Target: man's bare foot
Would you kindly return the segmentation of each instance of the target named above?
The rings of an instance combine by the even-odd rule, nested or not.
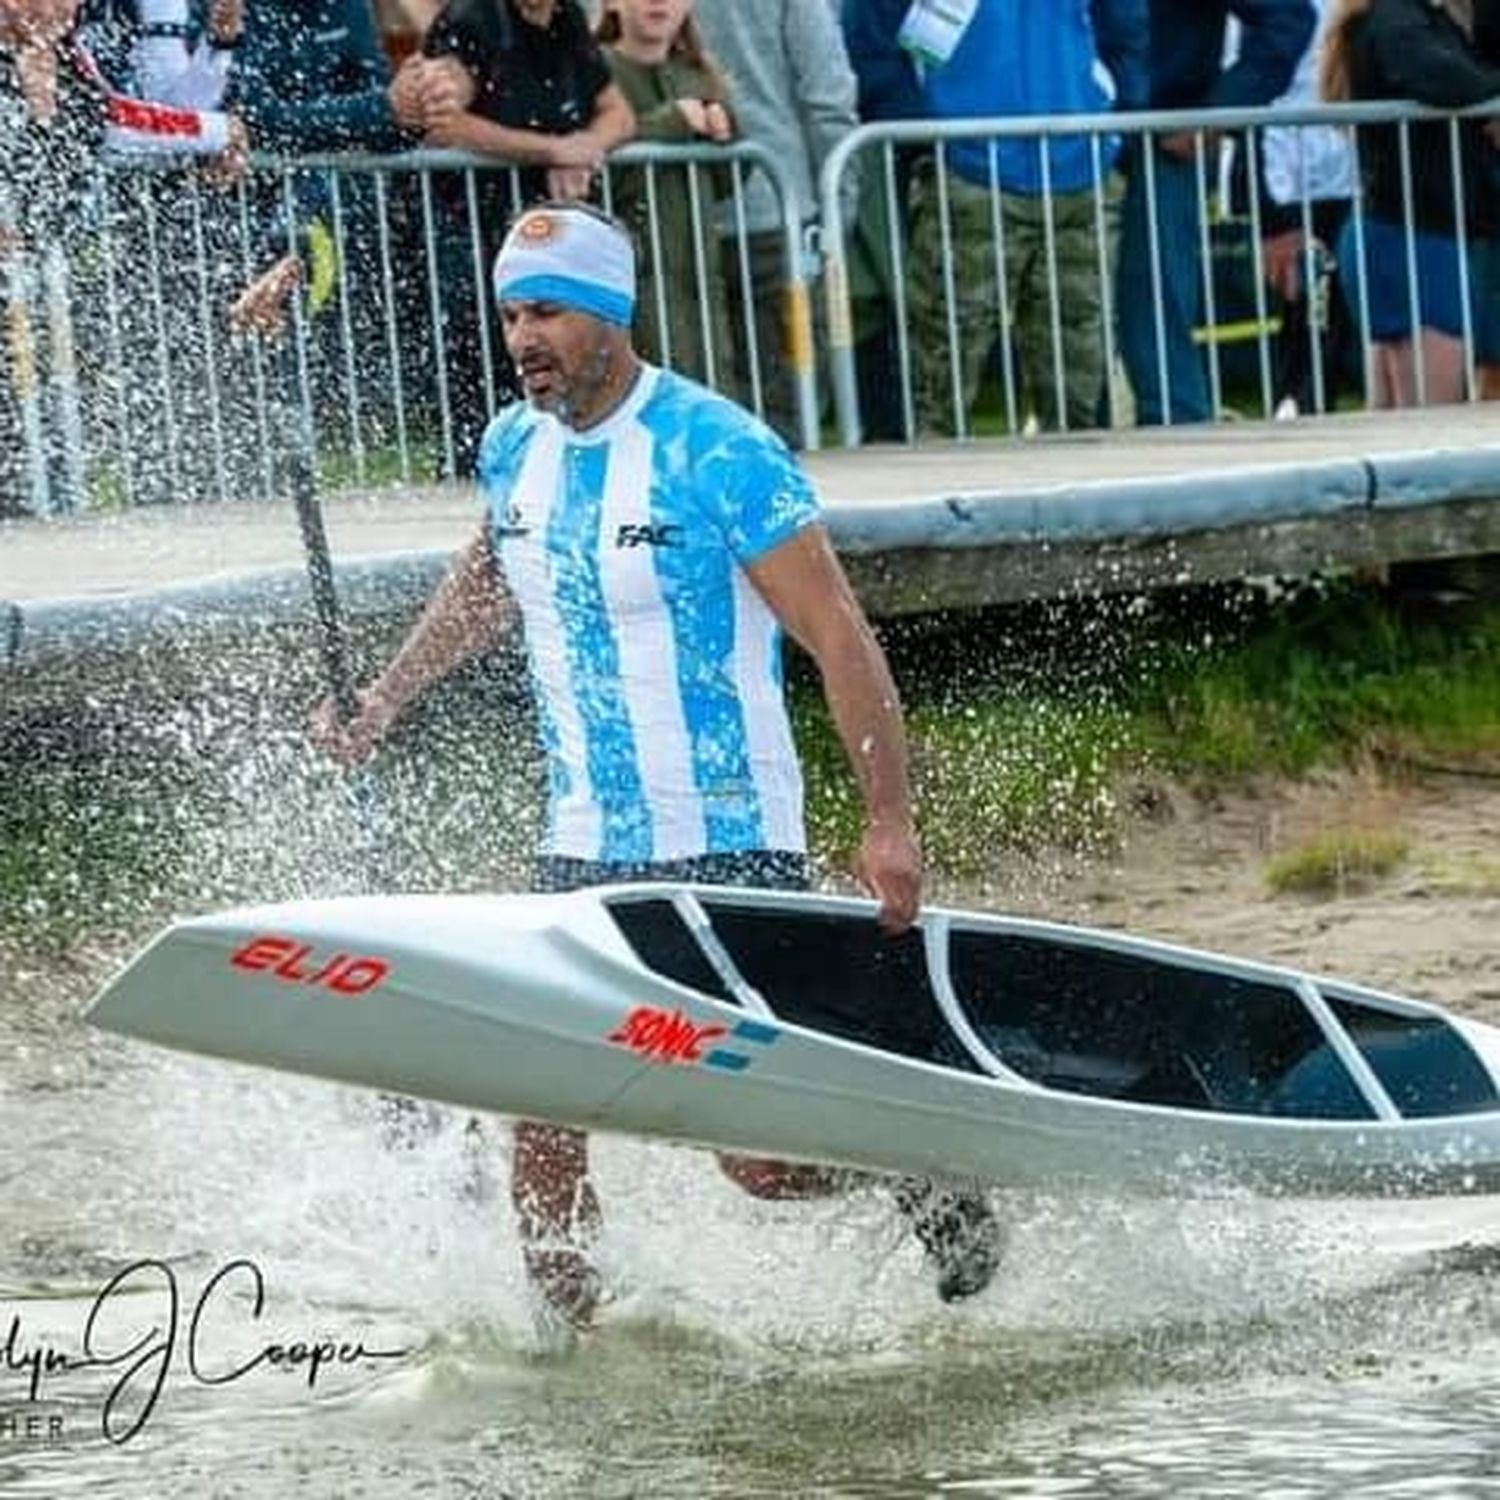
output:
[[[524,1263],[531,1287],[549,1313],[559,1318],[573,1329],[581,1331],[591,1326],[601,1298],[602,1282],[598,1272],[584,1251],[570,1247],[547,1248],[526,1247],[523,1252]]]

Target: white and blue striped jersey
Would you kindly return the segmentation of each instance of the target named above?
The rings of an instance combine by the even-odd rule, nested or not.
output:
[[[621,405],[596,427],[580,433],[522,401],[502,411],[486,431],[479,462],[496,565],[519,607],[549,768],[549,811],[542,853],[613,863],[656,861],[754,849],[804,850],[803,785],[783,696],[779,624],[744,569],[820,516],[816,495],[782,441],[741,408],[681,376],[647,365]]]

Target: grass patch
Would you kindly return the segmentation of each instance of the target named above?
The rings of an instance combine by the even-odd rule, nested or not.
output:
[[[1108,846],[1120,833],[1120,789],[1131,782],[1171,780],[1205,791],[1264,778],[1299,778],[1320,767],[1443,763],[1500,767],[1500,608],[1423,615],[1378,589],[1348,583],[1279,597],[1270,589],[1203,591],[1174,598],[1046,606],[965,616],[948,632],[893,630],[888,646],[907,708],[916,795],[930,862],[955,876],[974,874],[1000,849],[1049,844],[1091,850]],[[815,844],[837,858],[859,839],[859,801],[816,687],[804,678],[792,704],[808,771],[810,828]]]
[[[1341,895],[1368,888],[1402,864],[1409,853],[1409,841],[1397,832],[1352,828],[1330,830],[1270,860],[1264,875],[1269,888],[1274,894]]]
[[[1442,895],[1481,898],[1500,898],[1500,859],[1471,855],[1424,859],[1421,867],[1422,873],[1432,890]]]
[[[404,482],[421,483],[430,481],[442,472],[442,445],[439,437],[424,433],[409,433],[404,466],[400,448],[393,435],[373,435],[367,432],[364,436],[363,474],[347,435],[334,438],[326,434],[317,461],[319,492],[330,493],[344,490],[385,488]]]
[[[936,877],[981,877],[1014,850],[1106,851],[1121,837],[1129,788],[1174,783],[1211,790],[1258,778],[1303,776],[1317,767],[1460,765],[1473,773],[1500,767],[1500,607],[1423,616],[1376,590],[1343,585],[1280,598],[1239,589],[1116,603],[1054,604],[889,627],[886,641],[907,708],[915,792],[929,864]],[[245,661],[220,703],[143,702],[138,686],[122,683],[118,699],[38,727],[17,710],[0,718],[0,925],[58,937],[138,922],[141,907],[201,907],[355,887],[362,855],[343,782],[305,747],[301,719],[317,691],[313,662],[272,655]],[[422,889],[474,889],[523,879],[542,801],[532,726],[521,684],[480,674],[435,692],[393,739],[377,774],[399,883]],[[794,730],[807,774],[809,836],[820,860],[844,869],[863,829],[861,801],[814,676],[799,658],[789,673]],[[1337,817],[1334,832],[1283,855],[1268,875],[1273,889],[1347,889],[1404,858],[1382,816],[1356,806]],[[1491,893],[1500,871],[1478,862],[1433,873],[1435,889]],[[261,703],[262,685],[275,683],[279,702]]]
[[[1206,623],[1200,635],[1162,641],[1159,670],[1140,679],[1133,696],[1145,742],[1158,766],[1193,777],[1236,777],[1264,773],[1299,776],[1318,764],[1345,763],[1401,744],[1412,754],[1452,752],[1500,761],[1500,609],[1423,616],[1374,589],[1345,586],[1307,592],[1281,607],[1244,600],[1238,622],[1231,614]]]

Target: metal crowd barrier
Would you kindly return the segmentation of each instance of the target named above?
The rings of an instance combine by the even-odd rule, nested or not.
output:
[[[467,154],[422,151],[397,156],[345,155],[253,160],[247,177],[231,190],[216,186],[190,164],[101,162],[93,192],[67,245],[7,247],[3,263],[6,324],[0,404],[0,450],[14,460],[0,475],[0,512],[53,513],[164,501],[270,497],[285,487],[276,460],[294,429],[291,416],[310,418],[323,482],[361,486],[461,476],[471,471],[484,423],[510,395],[488,273],[505,221],[523,200],[521,169]],[[609,157],[596,198],[607,209],[631,205],[642,261],[642,310],[651,324],[650,355],[734,396],[806,448],[819,443],[804,235],[781,165],[761,146],[631,146]],[[290,242],[297,244],[305,273],[288,334],[277,342],[232,334],[226,313],[236,294]],[[757,286],[743,190],[754,171],[765,173],[779,202],[779,286]],[[779,296],[785,347],[768,349],[755,306]]]
[[[1475,243],[1464,224],[1459,121],[1487,114],[1484,108],[1449,114],[1403,102],[1247,109],[884,123],[861,126],[837,145],[822,172],[820,245],[828,332],[827,354],[841,443],[851,447],[871,438],[871,393],[895,392],[899,409],[882,413],[874,436],[909,441],[935,432],[965,438],[986,432],[1018,433],[1038,425],[1038,412],[1023,383],[1017,350],[1019,303],[1036,288],[1016,288],[1006,240],[1026,202],[1001,186],[1001,151],[1030,144],[1042,189],[1030,202],[1041,221],[1040,275],[1046,306],[1032,315],[1046,345],[1031,360],[1064,393],[1071,378],[1069,308],[1058,250],[1062,195],[1051,192],[1048,142],[1082,141],[1091,161],[1087,211],[1093,263],[1085,302],[1098,302],[1097,339],[1107,381],[1089,421],[1069,422],[1068,403],[1058,398],[1052,426],[1126,424],[1133,396],[1120,372],[1119,183],[1111,179],[1116,143],[1135,174],[1148,225],[1150,263],[1132,268],[1148,282],[1164,423],[1175,419],[1164,324],[1173,270],[1161,255],[1162,170],[1159,144],[1167,135],[1192,135],[1200,316],[1193,337],[1205,363],[1213,418],[1277,415],[1274,369],[1284,308],[1267,287],[1259,194],[1250,190],[1232,211],[1224,188],[1235,172],[1224,151],[1231,147],[1249,181],[1256,182],[1267,129],[1332,128],[1349,141],[1353,182],[1359,183],[1361,140],[1372,125],[1394,125],[1398,133],[1404,211],[1405,297],[1413,328],[1420,326],[1411,128],[1433,120],[1446,123],[1448,188],[1457,213],[1457,255],[1467,399],[1478,398],[1477,366],[1489,351],[1475,348],[1480,313],[1470,296]],[[1356,187],[1348,206],[1355,265],[1341,268],[1354,286],[1358,402],[1372,399],[1367,207]],[[951,197],[963,188],[949,168],[958,142],[978,143],[988,163],[977,193],[989,202],[988,224],[978,235],[960,235]],[[1300,282],[1317,297],[1334,265],[1330,247],[1316,243],[1317,202],[1305,180],[1286,205],[1303,235]],[[1325,302],[1307,319],[1304,333],[1313,415],[1334,410]],[[913,178],[921,180],[942,253],[941,265],[913,264]],[[961,257],[998,291],[977,327],[954,259]],[[988,344],[979,392],[963,379],[975,337]],[[1428,401],[1426,363],[1415,362],[1416,402]],[[856,214],[845,211],[855,179],[864,189]]]

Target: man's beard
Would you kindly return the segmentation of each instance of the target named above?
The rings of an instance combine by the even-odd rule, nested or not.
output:
[[[577,376],[552,392],[539,398],[533,398],[533,404],[569,426],[573,426],[575,418],[581,407],[586,413],[608,381],[612,365],[611,351],[607,343],[601,341],[598,347],[589,354],[583,362]]]

